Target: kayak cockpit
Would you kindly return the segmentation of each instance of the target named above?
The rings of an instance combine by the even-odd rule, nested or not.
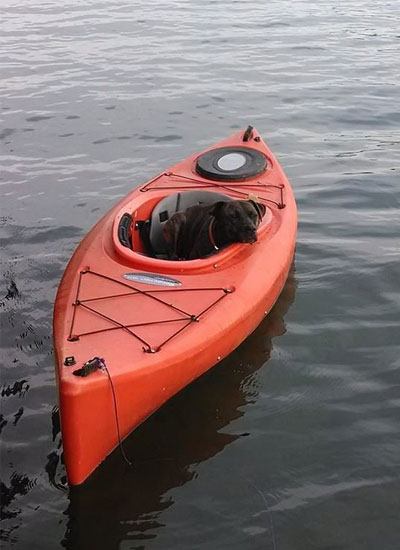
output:
[[[168,260],[166,243],[163,236],[163,227],[173,214],[195,205],[210,204],[217,201],[229,201],[235,198],[225,194],[201,190],[184,191],[167,195],[146,197],[142,195],[137,199],[126,205],[117,215],[114,222],[113,239],[114,249],[121,255],[132,260],[134,257],[141,256],[140,263],[146,258],[150,260]],[[261,224],[264,227],[272,221],[272,212],[268,207]],[[196,260],[188,260],[184,263],[191,262]]]

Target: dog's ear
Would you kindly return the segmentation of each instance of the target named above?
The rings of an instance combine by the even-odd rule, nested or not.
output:
[[[259,217],[260,221],[261,221],[266,212],[266,207],[264,204],[257,202],[254,200],[253,200],[248,201],[252,204],[256,211]]]
[[[218,201],[214,203],[212,209],[211,208],[210,214],[217,218],[223,209],[226,207],[227,201]]]
[[[179,260],[179,239],[180,233],[185,224],[186,220],[185,214],[182,212],[178,212],[173,214],[169,220],[164,224],[163,229],[163,235],[166,245],[169,260]]]

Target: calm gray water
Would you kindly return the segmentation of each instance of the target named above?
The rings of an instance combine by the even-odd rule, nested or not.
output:
[[[398,0],[382,1],[301,0],[195,1],[62,0],[55,2],[32,0],[2,0],[0,37],[1,79],[1,264],[2,372],[1,389],[3,546],[20,550],[86,549],[335,550],[397,550],[400,546],[399,244],[400,90],[400,8]],[[65,485],[52,354],[52,309],[58,282],[74,248],[99,217],[131,189],[170,165],[251,123],[257,127],[277,156],[292,183],[299,207],[299,234],[294,270],[276,307],[254,334],[230,357],[167,404],[126,441],[126,452],[136,463],[130,470],[116,451],[84,486],[70,491]]]

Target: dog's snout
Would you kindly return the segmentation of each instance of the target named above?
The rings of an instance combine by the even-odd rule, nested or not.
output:
[[[246,226],[246,231],[249,233],[255,233],[256,231],[256,227],[252,224],[250,224]]]
[[[257,241],[257,236],[256,229],[255,227],[251,225],[247,225],[245,228],[246,241],[252,243]]]

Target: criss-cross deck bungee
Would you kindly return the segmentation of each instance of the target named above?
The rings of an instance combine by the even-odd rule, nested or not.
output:
[[[158,353],[164,345],[175,337],[193,322],[199,322],[201,317],[233,290],[226,288],[182,288],[143,290],[123,282],[93,271],[87,269],[80,272],[80,277],[77,289],[76,299],[73,304],[74,309],[68,341],[73,342],[77,341],[82,337],[117,330],[125,330],[141,343],[143,351],[150,353]],[[118,298],[124,298],[125,300],[135,295],[146,296],[150,302],[148,306],[151,309],[151,300],[154,300],[160,304],[163,304],[173,312],[177,312],[182,315],[177,318],[158,320],[142,323],[125,324],[118,320],[118,311],[115,312],[114,317],[110,317],[104,314],[93,306],[87,304],[105,300],[112,300]],[[203,292],[205,291],[212,291],[218,293],[218,296],[206,307],[199,313],[190,313],[175,306],[155,294],[169,294],[179,292]],[[131,289],[131,291],[120,294],[115,294],[86,299],[80,299],[81,278],[85,275],[91,275],[113,281],[116,285]],[[137,334],[133,329],[141,327],[146,327],[164,324],[167,323],[177,323],[182,325],[166,339],[153,346]],[[78,333],[74,332],[76,316],[78,308],[82,308],[109,321],[112,326],[109,326],[101,329]]]
[[[276,159],[252,126],[215,145],[173,166],[134,190],[103,217],[79,244],[66,269],[58,290],[54,312],[54,342],[64,457],[69,484],[81,484],[113,450],[126,436],[171,397],[229,354],[251,333],[270,310],[281,292],[293,258],[297,227],[297,211],[291,187]],[[215,253],[205,258],[187,261],[168,261],[162,227],[174,213],[194,205],[232,199],[251,200],[264,204],[267,208],[258,229],[256,244],[234,244],[220,250],[214,240],[212,219],[207,231]]]

